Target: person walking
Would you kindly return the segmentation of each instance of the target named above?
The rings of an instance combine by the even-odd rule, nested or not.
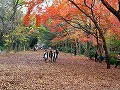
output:
[[[57,56],[56,49],[53,53],[53,62],[56,62]]]
[[[51,49],[49,53],[50,60],[48,61],[52,62],[53,57],[53,53]]]
[[[46,49],[45,48],[44,56],[43,57],[45,61],[46,63],[48,58],[48,53]]]
[[[96,51],[95,56],[95,62],[99,61],[98,60],[98,53]]]
[[[56,50],[56,60],[58,57],[59,52],[57,48]]]

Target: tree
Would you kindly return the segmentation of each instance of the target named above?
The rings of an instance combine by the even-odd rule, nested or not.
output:
[[[76,28],[76,26],[75,26],[72,24],[68,22],[70,17],[77,17],[76,14],[81,15],[83,15],[85,18],[87,23],[88,22],[92,22],[92,26],[96,29],[92,29],[87,30],[85,29],[86,31],[91,33],[92,34],[94,32],[95,35],[95,32],[99,33],[97,34],[96,34],[102,41],[104,50],[105,52],[106,60],[107,64],[107,68],[110,68],[110,65],[108,52],[106,44],[105,36],[104,36],[106,32],[104,32],[108,29],[108,26],[106,30],[106,28],[104,24],[108,25],[107,24],[107,22],[110,22],[108,17],[107,19],[105,15],[107,15],[106,12],[108,13],[108,11],[103,10],[103,11],[98,9],[98,8],[96,7],[100,5],[103,9],[104,8],[103,6],[99,4],[99,1],[95,2],[95,0],[74,0],[76,1],[70,0],[64,0],[58,1],[60,0],[55,0],[52,6],[50,7],[48,7],[44,10],[46,11],[38,11],[42,13],[39,14],[39,20],[41,17],[41,21],[40,19],[39,23],[43,23],[44,22],[50,18],[50,19],[52,18],[53,19],[57,18],[62,19],[68,23],[72,26],[74,26]],[[81,26],[81,23],[77,21],[78,26],[77,28],[79,28],[80,29],[82,25]],[[86,24],[82,24],[85,26],[87,26],[88,23]],[[88,31],[90,30],[94,30],[93,31]],[[118,22],[117,25],[119,26]],[[109,16],[111,16],[110,13]],[[101,13],[106,13],[104,14]],[[116,20],[115,22],[117,22]],[[112,25],[111,23],[110,25]],[[94,31],[96,30],[98,31]]]
[[[0,7],[0,43],[2,43],[3,35],[8,33],[13,30],[15,30],[16,25],[17,25],[16,21],[19,17],[20,18],[21,11],[18,10],[18,5],[19,7],[20,3],[19,1],[21,0],[0,0],[0,4],[1,2]]]

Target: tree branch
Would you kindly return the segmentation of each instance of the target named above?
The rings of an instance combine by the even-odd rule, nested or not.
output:
[[[63,17],[61,17],[64,21],[74,28],[82,29],[83,31],[94,36],[96,39],[96,37],[95,33],[90,31],[84,27],[78,22],[73,22],[75,23],[80,26],[78,27],[77,27],[73,25],[69,22]]]
[[[11,21],[15,15],[18,4],[19,0],[17,0],[17,1],[14,7],[13,8],[13,13],[10,18]]]
[[[104,6],[112,13],[118,18],[118,19],[120,23],[120,0],[118,0],[119,8],[119,10],[117,11],[105,0],[101,0]]]

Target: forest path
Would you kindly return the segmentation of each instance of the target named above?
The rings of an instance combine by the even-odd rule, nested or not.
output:
[[[51,63],[49,62],[45,63],[43,59],[43,53],[45,53],[41,50],[39,51],[26,51],[18,52],[14,54],[6,53],[8,54],[0,54],[0,90],[120,90],[120,66],[117,67],[119,68],[114,68],[114,66],[111,66],[111,69],[106,69],[106,65],[105,63],[101,63],[95,62],[92,60],[90,60],[83,56],[72,56],[72,55],[60,52],[60,54],[56,63]]]

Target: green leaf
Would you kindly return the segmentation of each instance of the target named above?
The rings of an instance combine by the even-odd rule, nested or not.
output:
[[[23,0],[19,0],[18,3],[19,4],[21,4]]]

